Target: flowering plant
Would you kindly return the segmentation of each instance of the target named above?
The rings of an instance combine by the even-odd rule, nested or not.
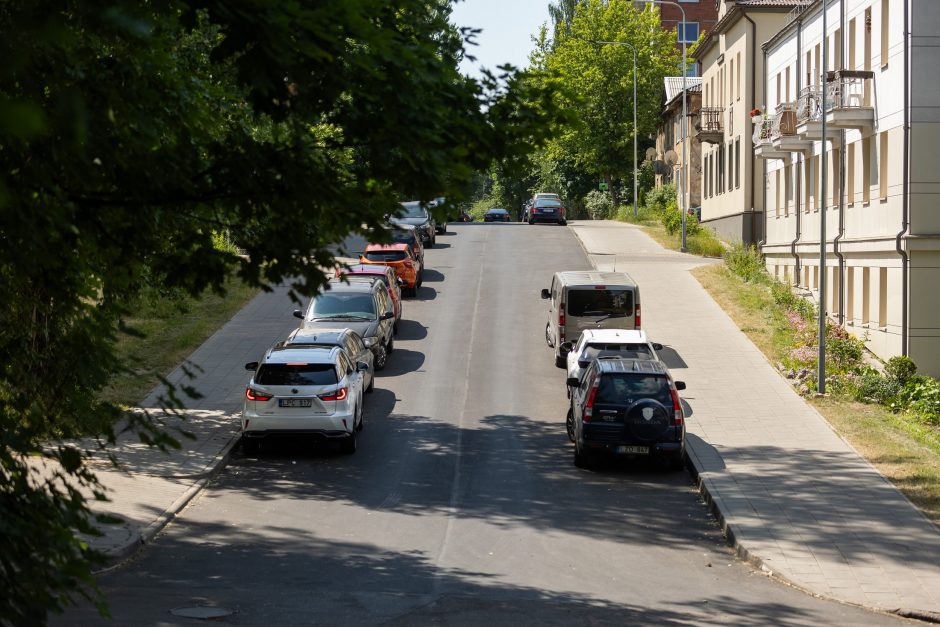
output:
[[[757,117],[762,115],[762,112],[760,108],[755,108],[749,112],[749,116],[753,118]]]

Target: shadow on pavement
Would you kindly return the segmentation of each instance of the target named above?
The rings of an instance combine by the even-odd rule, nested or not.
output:
[[[428,334],[427,328],[417,321],[408,319],[402,319],[399,324],[399,329],[398,333],[395,337],[396,341],[401,340],[405,341],[416,340],[420,340],[426,338]]]
[[[669,369],[681,369],[688,368],[688,365],[675,349],[669,346],[664,346],[663,349],[656,351],[661,361],[663,361]]]
[[[395,347],[391,355],[389,355],[387,363],[384,369],[376,372],[376,381],[378,385],[383,377],[398,376],[419,370],[425,362],[425,353],[417,351]]]
[[[436,299],[437,291],[432,287],[426,285],[422,285],[422,287],[418,289],[417,296],[413,297],[414,300],[423,301],[430,301]]]
[[[444,274],[436,270],[427,268],[423,270],[422,276],[423,278],[423,283],[434,282],[442,282],[445,278]]]

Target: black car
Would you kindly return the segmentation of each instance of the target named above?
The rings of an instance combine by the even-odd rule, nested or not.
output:
[[[547,197],[545,198],[537,198],[534,200],[526,213],[526,221],[531,225],[537,222],[554,222],[561,225],[566,225],[566,209],[562,201],[556,198]]]
[[[639,458],[644,458],[656,455],[666,460],[672,469],[679,470],[684,466],[685,426],[684,414],[677,390],[686,389],[682,381],[674,382],[664,364],[658,361],[633,359],[599,358],[591,362],[581,378],[569,378],[567,382],[571,390],[571,405],[570,409],[571,433],[575,445],[574,464],[581,469],[590,465],[591,457],[598,454],[609,454]]]
[[[410,202],[401,202],[402,210],[389,218],[391,223],[397,225],[401,224],[413,226],[425,245],[432,248],[436,242],[436,235],[438,228],[434,217],[429,212],[423,203],[416,201]]]
[[[491,208],[484,215],[483,222],[510,222],[511,218],[507,210],[500,208]]]

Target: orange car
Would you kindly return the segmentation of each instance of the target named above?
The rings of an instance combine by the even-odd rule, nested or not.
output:
[[[388,245],[374,244],[368,244],[360,258],[360,264],[377,264],[386,265],[394,269],[398,278],[404,282],[403,293],[407,290],[410,295],[415,296],[422,283],[422,278],[418,263],[413,256],[410,246],[404,243],[396,243]]]

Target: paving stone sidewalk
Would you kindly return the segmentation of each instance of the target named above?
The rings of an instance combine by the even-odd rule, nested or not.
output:
[[[760,567],[812,593],[876,609],[940,618],[940,531],[891,484],[832,429],[825,419],[798,395],[689,273],[690,268],[712,261],[665,250],[635,226],[612,221],[582,222],[571,224],[596,269],[628,271],[641,287],[644,328],[653,340],[668,345],[664,354],[674,376],[689,385],[683,394],[693,412],[688,421],[689,456],[698,474],[700,486],[740,554]]]

